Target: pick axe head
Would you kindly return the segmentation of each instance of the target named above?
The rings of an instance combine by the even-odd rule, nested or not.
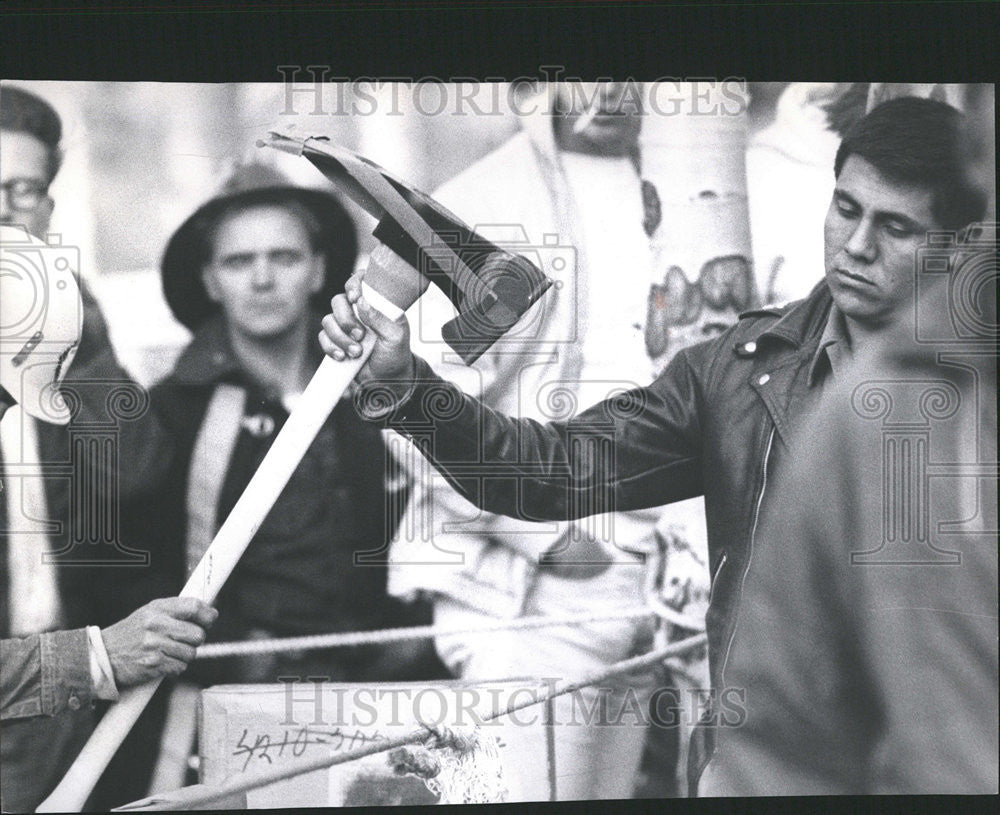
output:
[[[553,283],[528,259],[505,250],[480,235],[435,200],[369,160],[322,137],[298,138],[272,132],[262,144],[305,157],[342,191],[378,221],[372,235],[408,263],[420,276],[420,285],[384,280],[380,284],[365,280],[405,311],[431,282],[446,294],[459,313],[442,327],[443,339],[468,364],[473,363],[515,324]]]

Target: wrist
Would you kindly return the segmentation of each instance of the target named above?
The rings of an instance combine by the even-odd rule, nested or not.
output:
[[[118,689],[115,680],[113,668],[100,629],[96,626],[87,626],[87,631],[89,648],[90,668],[94,697],[102,700],[116,701],[119,697]]]
[[[395,376],[361,382],[355,398],[356,408],[360,416],[367,421],[376,421],[384,419],[395,412],[410,399],[415,388],[415,368],[414,357],[410,355],[406,369]]]

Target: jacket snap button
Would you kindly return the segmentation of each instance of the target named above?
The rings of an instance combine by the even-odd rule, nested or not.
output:
[[[75,711],[80,709],[81,705],[80,699],[75,695],[71,695],[67,701],[67,705],[69,709]]]
[[[764,374],[759,378],[758,383],[760,385],[765,385],[770,379],[769,374]]]

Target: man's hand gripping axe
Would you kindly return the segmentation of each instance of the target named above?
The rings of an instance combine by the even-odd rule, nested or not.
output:
[[[479,235],[428,196],[411,187],[372,162],[322,138],[295,138],[272,133],[262,144],[306,157],[347,195],[379,221],[372,235],[382,244],[374,252],[363,282],[368,303],[395,319],[416,301],[431,282],[440,287],[458,309],[458,316],[442,327],[443,338],[470,365],[519,320],[552,284],[528,259],[505,251]],[[327,418],[369,356],[375,341],[374,331],[365,334],[360,357],[337,362],[326,356],[251,480],[180,593],[212,603]],[[79,811],[158,686],[159,680],[123,691],[118,702],[110,708],[57,788],[39,807],[38,812]]]

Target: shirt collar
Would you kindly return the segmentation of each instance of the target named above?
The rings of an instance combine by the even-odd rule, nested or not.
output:
[[[813,387],[820,379],[831,375],[836,376],[844,363],[851,355],[851,346],[844,315],[833,301],[818,346],[809,368],[808,377],[809,386]]]

